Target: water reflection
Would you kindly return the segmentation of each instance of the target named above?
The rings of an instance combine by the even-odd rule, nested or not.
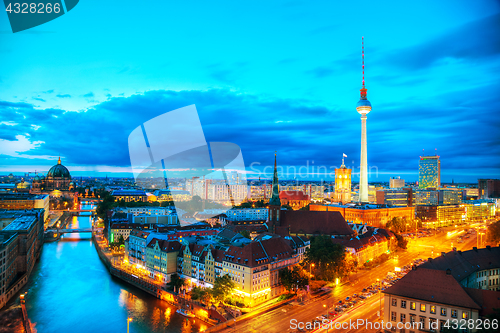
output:
[[[120,281],[111,277],[99,258],[90,238],[90,233],[65,234],[60,241],[44,244],[40,260],[33,271],[28,284],[22,292],[28,291],[27,300],[27,307],[30,318],[39,333],[54,332],[86,333],[91,332],[127,332],[127,317],[133,318],[130,327],[130,333],[143,332],[198,332],[201,328],[206,329],[207,325],[197,319],[189,319],[177,314],[174,307]],[[78,216],[71,221],[69,228],[87,228],[91,226],[91,216]]]

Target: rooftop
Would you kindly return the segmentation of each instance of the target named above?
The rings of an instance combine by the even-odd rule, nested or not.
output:
[[[31,215],[25,215],[18,217],[13,221],[6,227],[2,230],[5,231],[28,231],[37,221],[37,216],[35,215],[29,214]]]
[[[399,296],[431,302],[480,310],[481,308],[469,295],[459,283],[454,279],[452,275],[446,273],[446,271],[432,269],[428,269],[420,267],[412,270],[399,281],[384,291],[385,294]]]

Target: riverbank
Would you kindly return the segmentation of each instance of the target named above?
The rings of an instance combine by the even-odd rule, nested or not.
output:
[[[195,316],[198,319],[211,326],[217,324],[216,320],[209,318],[213,310],[207,309],[184,298],[179,295],[164,290],[159,282],[144,276],[139,276],[128,272],[121,264],[121,260],[117,260],[107,251],[100,245],[105,243],[100,241],[99,241],[94,233],[92,235],[92,240],[99,257],[109,272],[111,276],[115,277],[149,294],[178,308],[182,308],[190,310]]]

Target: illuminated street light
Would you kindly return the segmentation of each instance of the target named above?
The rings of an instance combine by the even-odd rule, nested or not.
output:
[[[132,318],[128,317],[127,320],[127,333],[129,333],[129,324],[132,320]]]

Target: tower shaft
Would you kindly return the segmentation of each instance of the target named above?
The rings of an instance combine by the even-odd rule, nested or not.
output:
[[[361,119],[361,146],[360,167],[360,171],[359,194],[359,202],[368,202],[368,187],[367,152],[367,147],[366,124],[366,118],[367,120],[366,114],[362,114]]]

